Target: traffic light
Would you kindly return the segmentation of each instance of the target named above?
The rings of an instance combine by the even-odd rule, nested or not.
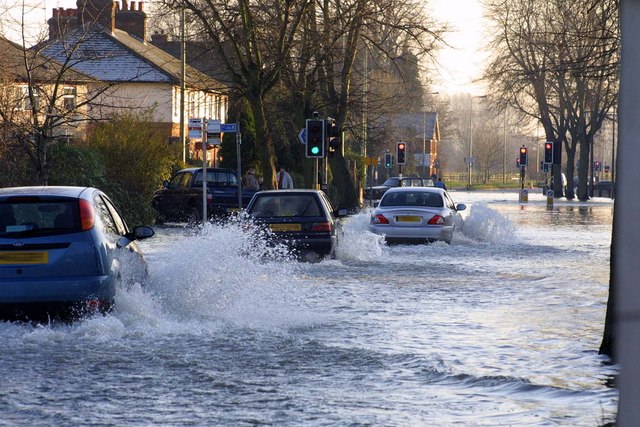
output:
[[[527,154],[527,148],[524,146],[523,145],[520,149],[519,154],[519,166],[522,167],[527,166],[528,155]]]
[[[325,143],[326,137],[324,120],[320,119],[306,119],[306,158],[323,158],[325,154]]]
[[[594,164],[594,170],[599,172],[600,170],[601,172],[601,162],[599,161],[595,161]]]
[[[554,156],[554,142],[548,141],[544,143],[544,163],[547,164],[553,164]]]
[[[406,164],[406,143],[404,142],[399,142],[397,143],[396,156],[396,162],[398,165],[402,165]]]
[[[546,162],[542,161],[540,163],[540,168],[542,172],[547,173],[549,172],[549,163],[544,163]]]
[[[385,168],[391,168],[393,165],[393,157],[391,153],[385,153]]]

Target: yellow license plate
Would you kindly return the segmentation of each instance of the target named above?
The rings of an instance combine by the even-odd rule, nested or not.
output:
[[[239,212],[240,209],[238,208],[233,208],[229,207],[231,208],[227,208],[227,212],[233,213],[234,212]]]
[[[396,218],[397,222],[419,222],[421,221],[421,217],[419,216],[399,216]]]
[[[0,252],[0,264],[19,264],[23,265],[30,264],[48,264],[48,252],[34,252],[18,251],[16,252]]]
[[[301,224],[270,224],[270,227],[272,231],[279,232],[301,231]]]

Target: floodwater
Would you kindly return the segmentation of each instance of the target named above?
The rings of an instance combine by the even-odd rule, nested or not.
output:
[[[177,227],[158,228],[156,237],[142,242],[151,272],[149,283],[118,292],[116,312],[70,324],[39,325],[0,323],[0,425],[124,425],[333,426],[337,425],[436,426],[599,426],[615,420],[618,393],[608,385],[618,370],[597,353],[601,340],[607,300],[613,204],[609,199],[594,199],[586,203],[557,201],[550,209],[542,195],[530,194],[528,204],[519,204],[517,192],[450,192],[455,201],[467,203],[464,231],[455,235],[452,244],[385,247],[380,238],[367,232],[368,213],[349,217],[336,259],[313,264],[292,261],[284,249],[269,247],[240,225],[210,226],[198,231]]]

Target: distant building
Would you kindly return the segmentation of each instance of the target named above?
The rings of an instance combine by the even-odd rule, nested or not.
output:
[[[70,69],[66,69],[62,64],[31,51],[0,36],[0,111],[0,131],[5,135],[17,132],[27,134],[48,128],[49,136],[72,137],[80,135],[86,130],[87,97],[87,86],[96,83],[88,76]],[[39,124],[38,128],[34,128],[34,111],[36,112]],[[49,123],[45,125],[46,118],[49,117]]]
[[[42,50],[43,54],[69,64],[73,69],[90,76],[97,81],[89,90],[105,91],[92,105],[91,113],[97,118],[106,118],[124,110],[153,110],[153,123],[174,140],[180,135],[181,77],[181,64],[178,59],[146,41],[146,16],[143,2],[134,2],[106,0],[77,0],[77,9],[55,9],[49,23],[49,41]],[[226,121],[228,110],[228,86],[187,65],[185,77],[185,132],[189,117],[202,117]],[[191,143],[190,150],[193,154],[198,151],[200,145]]]

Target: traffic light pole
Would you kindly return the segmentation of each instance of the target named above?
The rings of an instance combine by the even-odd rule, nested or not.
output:
[[[320,183],[318,171],[319,171],[318,160],[316,157],[314,160],[314,170],[313,174],[314,174],[313,182],[314,184],[313,189],[315,190],[319,190],[320,188]]]

